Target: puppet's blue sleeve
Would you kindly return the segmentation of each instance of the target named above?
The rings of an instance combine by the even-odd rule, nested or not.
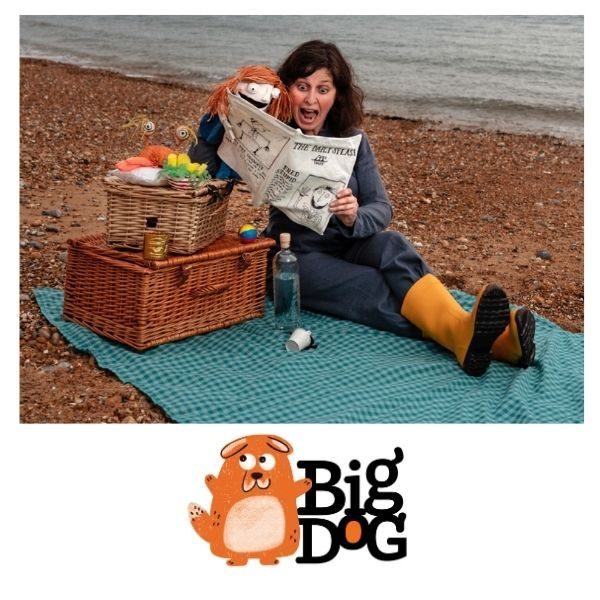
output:
[[[198,141],[190,147],[188,154],[192,162],[205,163],[212,177],[218,179],[233,179],[240,180],[240,176],[221,160],[217,153],[218,148],[223,138],[224,132],[224,128],[218,116],[213,116],[207,113],[201,118],[198,129],[197,135]]]

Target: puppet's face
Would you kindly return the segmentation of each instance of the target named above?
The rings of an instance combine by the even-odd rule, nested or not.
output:
[[[280,94],[280,90],[271,84],[264,84],[247,81],[241,81],[236,87],[236,93],[243,98],[248,101],[261,110],[265,111],[272,99],[277,99]]]

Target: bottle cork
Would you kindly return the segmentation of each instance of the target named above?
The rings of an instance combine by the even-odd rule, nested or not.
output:
[[[280,236],[280,247],[283,248],[288,248],[290,247],[291,235],[288,233],[281,233]]]

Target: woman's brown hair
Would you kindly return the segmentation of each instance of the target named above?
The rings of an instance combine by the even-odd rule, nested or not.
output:
[[[332,76],[336,91],[336,99],[327,117],[327,125],[333,130],[336,135],[346,135],[351,133],[354,128],[360,127],[364,118],[363,105],[364,94],[360,87],[354,82],[354,75],[352,67],[345,59],[335,44],[316,40],[312,40],[302,44],[292,51],[280,67],[278,71],[279,76],[287,87],[291,86],[297,79],[309,76],[316,71],[322,68],[328,69]]]

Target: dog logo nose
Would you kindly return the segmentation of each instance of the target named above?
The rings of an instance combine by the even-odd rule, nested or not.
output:
[[[251,475],[252,478],[256,480],[257,480],[263,477],[262,473],[258,472],[253,472]]]

